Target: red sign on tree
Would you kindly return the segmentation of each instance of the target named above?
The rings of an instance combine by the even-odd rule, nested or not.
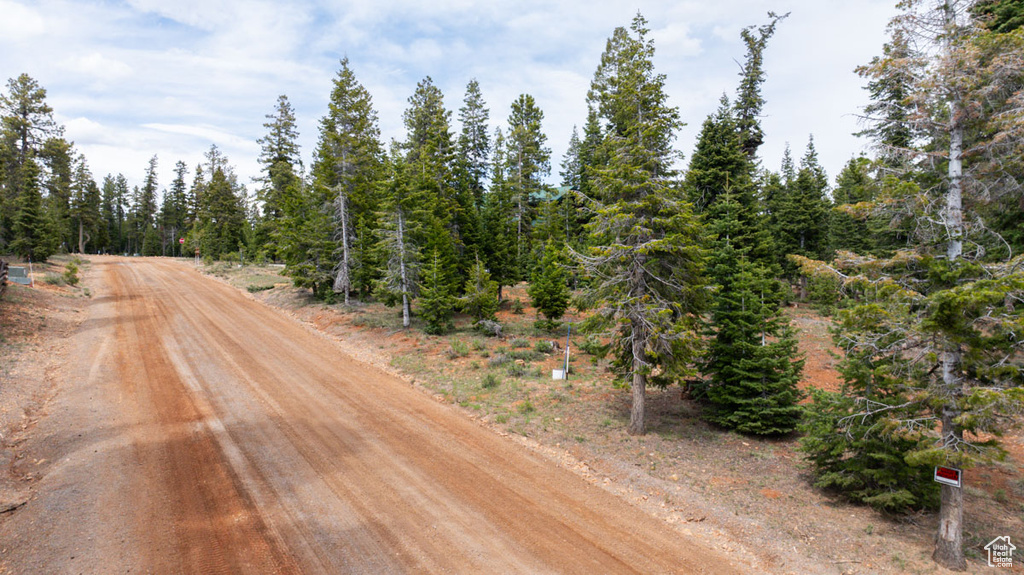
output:
[[[962,487],[962,475],[960,469],[939,466],[935,468],[934,475],[934,481],[956,487]]]
[[[183,244],[182,245],[185,243],[185,239],[183,238],[179,238],[179,244]]]

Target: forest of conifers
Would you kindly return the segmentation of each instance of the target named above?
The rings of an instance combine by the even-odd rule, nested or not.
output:
[[[554,329],[571,304],[587,318],[584,328],[602,336],[616,372],[633,391],[632,433],[643,433],[645,387],[689,381],[710,422],[742,433],[776,435],[798,430],[818,484],[890,512],[942,505],[935,558],[947,567],[962,568],[962,496],[929,480],[933,465],[967,467],[1001,457],[997,437],[1023,408],[1024,290],[1024,7],[1011,0],[910,0],[902,2],[878,56],[858,69],[872,101],[863,111],[863,136],[873,144],[872,156],[855,157],[831,182],[819,164],[812,139],[775,169],[760,162],[763,56],[785,16],[770,14],[767,23],[741,32],[746,51],[735,90],[703,122],[695,148],[685,161],[673,142],[682,120],[668,101],[645,19],[640,15],[610,36],[586,97],[589,113],[574,130],[554,187],[541,110],[529,93],[515,98],[503,127],[494,128],[479,84],[469,80],[455,123],[439,88],[426,76],[407,100],[404,140],[382,143],[374,104],[348,59],[341,60],[310,163],[302,161],[293,107],[283,94],[267,116],[254,194],[237,180],[229,160],[214,146],[197,167],[176,162],[174,179],[161,192],[154,155],[142,186],[130,189],[124,175],[106,175],[99,183],[54,119],[43,88],[27,74],[9,80],[0,100],[0,252],[38,260],[63,252],[182,256],[284,263],[286,276],[328,302],[380,301],[401,307],[404,323],[438,334],[451,330],[456,310],[490,326],[504,287],[528,281],[531,302],[544,316],[537,329]],[[813,303],[832,314],[844,388],[840,393],[814,392],[808,403],[797,387],[803,365],[781,306],[795,298]]]

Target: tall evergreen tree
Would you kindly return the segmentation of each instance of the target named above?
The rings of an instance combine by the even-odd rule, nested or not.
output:
[[[479,84],[476,79],[472,79],[467,86],[463,106],[459,111],[459,119],[461,126],[461,132],[458,141],[458,156],[469,178],[469,185],[477,212],[483,209],[485,185],[489,172],[490,143],[488,133],[489,112],[481,94]]]
[[[463,277],[470,265],[476,234],[477,218],[472,194],[465,177],[460,177],[456,161],[456,152],[450,128],[451,113],[444,107],[443,94],[429,76],[417,85],[417,89],[409,99],[409,106],[404,114],[407,136],[404,146],[407,152],[406,162],[409,169],[410,183],[419,190],[425,203],[423,207],[449,231],[448,240],[450,247],[441,248],[443,253],[455,253],[457,257],[457,268],[452,278]],[[427,219],[420,223],[428,227],[431,222]]]
[[[777,24],[788,16],[769,12],[770,23],[757,28],[756,35],[753,26],[745,28],[740,32],[747,49],[747,56],[740,72],[741,80],[737,95],[735,107],[741,147],[751,162],[755,162],[756,154],[763,141],[763,132],[760,126],[761,111],[765,102],[761,93],[761,87],[765,79],[763,69],[763,54],[769,39],[773,36]]]
[[[279,95],[274,112],[265,116],[267,121],[262,125],[267,131],[266,135],[257,141],[261,147],[261,152],[258,160],[262,167],[261,175],[256,179],[260,186],[256,194],[258,201],[262,203],[262,218],[256,229],[256,242],[258,249],[265,250],[267,256],[277,260],[276,245],[272,239],[284,214],[283,203],[289,188],[297,186],[298,174],[301,170],[301,163],[295,114],[292,106],[286,95]]]
[[[179,241],[188,224],[188,209],[187,186],[185,179],[188,169],[186,164],[182,161],[175,163],[174,178],[169,189],[164,195],[160,215],[160,225],[162,232],[163,255],[183,256],[182,247]]]
[[[198,235],[198,244],[202,254],[217,258],[227,254],[239,251],[243,244],[246,223],[244,203],[245,195],[244,187],[240,185],[227,159],[214,144],[206,154],[205,169],[196,174],[209,174],[209,179],[195,182],[193,187],[197,189],[198,211],[195,231]]]
[[[481,216],[482,234],[482,250],[485,266],[498,286],[498,298],[501,299],[503,286],[515,284],[516,278],[516,267],[517,261],[515,255],[516,223],[514,215],[515,205],[510,187],[505,176],[505,140],[500,128],[495,130],[494,147],[494,168],[489,192],[485,196],[485,202]]]
[[[726,190],[714,207],[717,213],[710,227],[717,235],[709,272],[719,285],[712,308],[710,333],[713,337],[702,366],[702,372],[710,377],[707,393],[706,419],[718,425],[745,433],[764,435],[786,434],[795,428],[803,412],[797,402],[803,397],[797,387],[804,362],[797,357],[797,340],[788,321],[779,308],[780,288],[764,268],[749,261],[745,254],[747,250],[732,240],[742,236],[743,224],[737,215],[743,213],[743,206]]]
[[[531,95],[521,94],[512,104],[508,121],[509,129],[505,151],[507,185],[510,189],[515,207],[517,279],[526,279],[530,266],[531,245],[530,240],[530,228],[533,217],[532,202],[544,188],[544,180],[550,172],[550,150],[545,146],[546,138],[541,125],[544,116]]]
[[[383,182],[381,213],[382,226],[377,231],[379,239],[378,248],[385,267],[376,284],[376,291],[387,305],[401,304],[404,328],[411,327],[412,301],[416,297],[420,264],[420,251],[423,244],[423,222],[430,218],[428,192],[414,184],[406,159],[395,144],[387,164],[387,176]],[[436,240],[435,247],[442,242]]]
[[[827,235],[830,204],[827,195],[827,177],[818,162],[816,151],[811,138],[795,177],[775,201],[773,213],[775,237],[781,262],[785,269],[792,272],[794,267],[785,257],[791,254],[814,258],[825,258],[828,254]]]
[[[70,214],[77,226],[77,252],[86,253],[87,244],[95,251],[107,242],[105,226],[101,225],[101,193],[92,176],[84,156],[79,155],[76,159],[72,187],[71,210]]]
[[[59,233],[54,222],[48,217],[43,208],[43,202],[39,182],[39,167],[30,156],[21,167],[22,181],[18,187],[19,192],[13,224],[13,240],[10,244],[11,251],[22,257],[37,261],[44,261],[57,251],[59,244]]]
[[[890,75],[895,68],[923,65],[907,95],[912,128],[922,136],[909,151],[912,182],[890,179],[882,193],[888,205],[915,214],[915,249],[898,252],[892,259],[837,263],[833,266],[803,260],[807,271],[826,270],[866,295],[850,312],[868,320],[853,327],[839,326],[847,358],[868,357],[879,373],[907,392],[907,400],[892,406],[866,397],[855,398],[853,412],[848,415],[875,424],[882,437],[916,440],[902,460],[913,466],[949,465],[962,468],[999,458],[1002,453],[996,440],[1012,414],[1024,412],[1023,366],[1020,362],[1022,307],[1014,304],[1024,297],[1024,274],[1020,270],[1020,256],[1010,261],[986,261],[979,248],[987,231],[978,208],[985,199],[1015,186],[1011,178],[1024,136],[1024,117],[1016,97],[1024,71],[1024,37],[985,31],[972,18],[973,2],[953,0],[907,0],[890,29],[914,40],[910,58],[880,58],[866,72],[872,79]],[[940,494],[939,526],[933,557],[940,565],[957,570],[966,569],[962,537],[964,503],[962,490],[943,484]],[[852,451],[844,456],[864,459],[864,452]]]
[[[357,247],[367,247],[367,242],[357,242],[358,234],[371,235],[375,220],[372,216],[377,209],[374,191],[381,176],[382,158],[376,112],[373,108],[371,95],[356,79],[346,58],[342,62],[331,95],[328,114],[321,120],[320,139],[315,155],[313,170],[315,192],[322,195],[333,205],[336,228],[334,238],[338,243],[338,254],[333,290],[343,295],[346,305],[350,300],[350,292],[363,286],[356,285],[354,271],[364,264],[372,267],[370,252],[357,252]]]
[[[916,113],[910,97],[914,84],[924,68],[926,62],[914,54],[911,47],[911,40],[902,28],[897,27],[893,31],[892,40],[883,46],[883,55],[872,59],[871,63],[856,69],[859,75],[868,79],[867,88],[872,101],[864,108],[865,129],[857,134],[871,138],[880,159],[884,165],[892,169],[899,169],[912,155],[910,151],[916,139],[922,135],[915,127],[911,117]],[[899,66],[889,66],[889,62],[900,62]]]
[[[588,97],[604,122],[602,152],[609,161],[594,171],[595,218],[587,225],[594,245],[587,254],[576,254],[592,281],[580,303],[598,310],[591,322],[611,329],[616,372],[631,385],[633,402],[628,430],[632,435],[646,432],[645,401],[647,383],[666,385],[686,372],[700,345],[696,329],[705,304],[703,269],[704,252],[700,245],[701,227],[674,181],[673,165],[677,156],[671,144],[680,123],[678,110],[667,105],[663,75],[653,72],[654,48],[645,19],[638,13],[629,30],[618,27],[608,41]]]

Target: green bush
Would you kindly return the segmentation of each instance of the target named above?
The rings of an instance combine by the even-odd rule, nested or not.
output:
[[[808,278],[807,282],[808,298],[820,312],[829,315],[833,313],[841,298],[841,283],[839,278],[823,274],[819,274]]]
[[[939,502],[939,485],[932,480],[932,466],[910,466],[903,455],[921,447],[928,439],[906,437],[890,433],[874,417],[856,415],[862,410],[854,399],[838,393],[813,390],[813,399],[800,430],[805,435],[800,441],[800,449],[808,460],[815,486],[835,492],[852,501],[866,504],[883,511],[901,513],[917,509],[935,509]],[[900,398],[875,397],[877,401],[895,404]]]
[[[484,388],[489,389],[494,388],[501,384],[501,380],[497,376],[492,373],[488,373],[482,378],[481,385]]]
[[[513,314],[520,315],[524,314],[524,306],[522,302],[518,298],[514,298],[511,302],[511,311]]]
[[[449,347],[445,353],[448,359],[455,359],[469,355],[469,346],[461,340],[452,340]]]
[[[539,354],[533,350],[523,349],[517,349],[510,352],[510,357],[514,360],[520,360],[530,362],[537,360],[539,358]]]
[[[545,340],[541,340],[536,342],[534,348],[536,352],[541,353],[547,354],[552,352],[554,347],[553,342]]]
[[[78,274],[79,268],[74,259],[66,264],[63,276],[64,281],[73,287],[79,283],[79,279]]]
[[[510,377],[520,378],[526,374],[526,369],[524,365],[517,363],[510,363],[507,369],[507,372]]]
[[[578,347],[583,352],[596,357],[604,357],[608,350],[608,346],[603,344],[594,336],[588,336]]]

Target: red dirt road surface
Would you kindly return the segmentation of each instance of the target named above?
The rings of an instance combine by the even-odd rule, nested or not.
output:
[[[728,557],[687,541],[682,534],[574,474],[479,425],[400,380],[345,356],[334,344],[299,323],[178,262],[155,259],[94,258],[90,281],[94,291],[85,320],[69,345],[70,366],[36,434],[32,455],[42,476],[32,501],[0,523],[3,568],[12,573],[512,573],[734,573]]]

